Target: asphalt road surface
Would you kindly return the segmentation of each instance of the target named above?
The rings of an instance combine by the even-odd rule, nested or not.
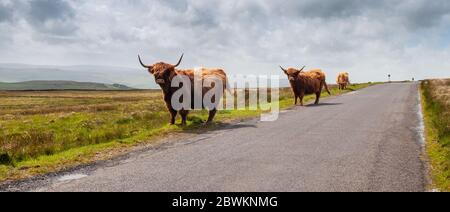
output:
[[[42,187],[33,189],[41,191],[271,191],[424,191],[426,186],[425,169],[421,158],[423,150],[419,132],[418,99],[417,84],[410,83],[377,85],[341,96],[324,99],[319,106],[298,107],[281,113],[278,122],[260,122],[256,120],[245,122],[181,140],[161,148],[145,151],[110,165],[99,166],[88,172],[76,171],[67,176],[55,177]]]

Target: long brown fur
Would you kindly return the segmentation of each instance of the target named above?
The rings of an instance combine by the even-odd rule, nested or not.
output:
[[[347,72],[342,72],[338,74],[337,81],[338,86],[339,84],[339,89],[342,90],[344,90],[348,88],[346,87],[350,84],[349,79],[349,73]]]
[[[161,87],[166,105],[171,115],[170,123],[175,125],[175,120],[178,112],[181,114],[182,120],[182,125],[186,125],[187,117],[189,110],[184,110],[176,111],[172,106],[171,102],[173,94],[180,88],[171,86],[171,82],[175,76],[180,75],[188,76],[191,81],[191,97],[192,109],[194,109],[194,80],[194,74],[196,70],[193,69],[183,70],[176,69],[176,66],[162,62],[155,64],[151,66],[146,67],[151,74],[155,76],[156,83]],[[222,95],[227,86],[228,81],[227,76],[224,70],[220,69],[212,69],[202,68],[198,71],[202,72],[199,78],[202,82],[209,77],[216,77],[222,81],[223,87],[219,88],[214,85],[211,87],[203,87],[202,92],[202,100],[207,92],[213,89],[222,89]],[[210,109],[207,124],[212,122],[214,118],[218,108]],[[215,98],[215,104],[218,104],[222,96]],[[204,108],[203,103],[201,108]]]
[[[305,95],[316,94],[316,99],[315,104],[319,104],[320,99],[323,87],[325,87],[326,91],[331,94],[326,83],[326,75],[322,70],[318,69],[311,70],[307,72],[293,68],[286,69],[288,70],[283,70],[288,77],[290,84],[295,96],[295,105],[297,105],[299,98],[301,106],[303,106],[303,99]]]

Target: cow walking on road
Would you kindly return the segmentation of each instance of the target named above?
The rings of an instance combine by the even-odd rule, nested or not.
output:
[[[148,70],[150,74],[154,75],[157,84],[161,87],[166,105],[171,115],[170,123],[175,124],[177,114],[180,113],[182,120],[182,125],[186,125],[187,120],[187,116],[190,110],[195,109],[204,109],[205,108],[209,110],[209,116],[206,125],[212,122],[216,114],[218,105],[223,95],[228,83],[227,76],[224,70],[220,69],[211,69],[201,68],[196,70],[192,69],[186,70],[180,70],[176,69],[182,61],[183,54],[176,65],[160,62],[153,65],[147,65],[143,63],[139,55],[137,56],[141,65]],[[172,104],[173,100],[172,97],[176,94],[179,89],[183,89],[190,94],[191,100],[188,108],[184,107],[180,109],[176,107]],[[173,87],[172,84],[176,77],[187,78],[190,83],[188,88],[184,87],[184,82],[182,87]],[[205,97],[205,94],[209,94],[210,90],[219,95],[207,96],[214,105],[213,107],[209,106],[205,106],[203,101]],[[218,83],[212,83],[208,86],[204,86],[204,83],[209,79],[216,79]],[[195,95],[201,95],[200,97],[202,101],[199,108],[197,108],[195,100],[198,96]],[[195,92],[196,87],[196,83],[200,84],[200,91]],[[177,101],[183,98],[175,97]],[[200,76],[195,76],[196,73]]]
[[[346,87],[350,84],[349,77],[349,73],[347,72],[341,72],[340,74],[339,72],[337,79],[337,83],[339,87],[339,90],[344,90],[348,88]]]
[[[319,104],[320,99],[323,87],[325,87],[326,91],[331,94],[326,83],[326,75],[322,70],[318,69],[307,71],[308,72],[303,71],[305,67],[299,70],[294,68],[290,68],[286,69],[280,66],[280,67],[284,72],[287,76],[295,96],[295,105],[299,104],[298,103],[298,98],[302,107],[303,105],[303,99],[305,95],[316,94],[316,98],[315,105]]]

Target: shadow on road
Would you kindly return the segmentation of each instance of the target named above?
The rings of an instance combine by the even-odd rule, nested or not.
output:
[[[318,105],[312,104],[306,105],[306,107],[318,107],[327,106],[331,106],[342,105],[342,103],[319,103]]]
[[[255,124],[241,123],[215,123],[206,126],[202,125],[192,126],[183,128],[182,132],[187,133],[198,134],[202,134],[206,132],[212,132],[222,130],[231,130],[245,128],[257,128]]]

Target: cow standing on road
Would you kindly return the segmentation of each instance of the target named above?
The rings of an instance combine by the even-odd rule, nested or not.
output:
[[[337,79],[337,83],[339,87],[339,90],[344,90],[348,88],[346,87],[350,84],[349,77],[349,73],[347,72],[341,72],[340,74],[339,72]]]
[[[191,69],[189,70],[180,70],[176,69],[180,64],[183,58],[183,54],[176,65],[160,62],[153,65],[147,65],[143,63],[139,55],[137,56],[141,65],[148,70],[150,74],[154,75],[157,84],[161,87],[166,105],[171,115],[170,124],[175,124],[177,113],[180,113],[182,120],[182,125],[186,125],[187,117],[190,110],[195,109],[201,109],[206,107],[203,103],[203,99],[207,93],[212,90],[221,95],[213,95],[210,100],[216,105],[213,107],[208,107],[209,111],[209,116],[206,125],[212,122],[216,114],[218,105],[228,83],[227,76],[224,70],[220,69],[209,69],[203,68],[196,70]],[[172,97],[181,87],[173,87],[172,82],[177,76],[189,78],[190,83],[189,88],[185,88],[190,94],[191,99],[190,104],[191,102],[190,108],[176,109],[172,103]],[[201,108],[196,108],[195,104],[196,92],[194,92],[195,83],[201,83],[199,94],[200,93],[202,101]],[[220,83],[214,83],[209,86],[203,86],[205,81],[212,78],[214,79],[218,79]],[[197,77],[199,77],[199,81],[195,81]],[[195,76],[197,72],[199,76]],[[217,85],[221,84],[221,86]]]
[[[295,96],[295,105],[297,105],[299,98],[301,106],[303,106],[303,99],[305,95],[316,94],[316,98],[315,105],[319,104],[320,99],[323,87],[325,87],[326,91],[331,94],[326,83],[326,75],[322,70],[318,69],[312,70],[305,72],[303,71],[305,67],[299,70],[294,68],[290,68],[286,69],[280,66],[280,67],[284,72],[287,76]]]

